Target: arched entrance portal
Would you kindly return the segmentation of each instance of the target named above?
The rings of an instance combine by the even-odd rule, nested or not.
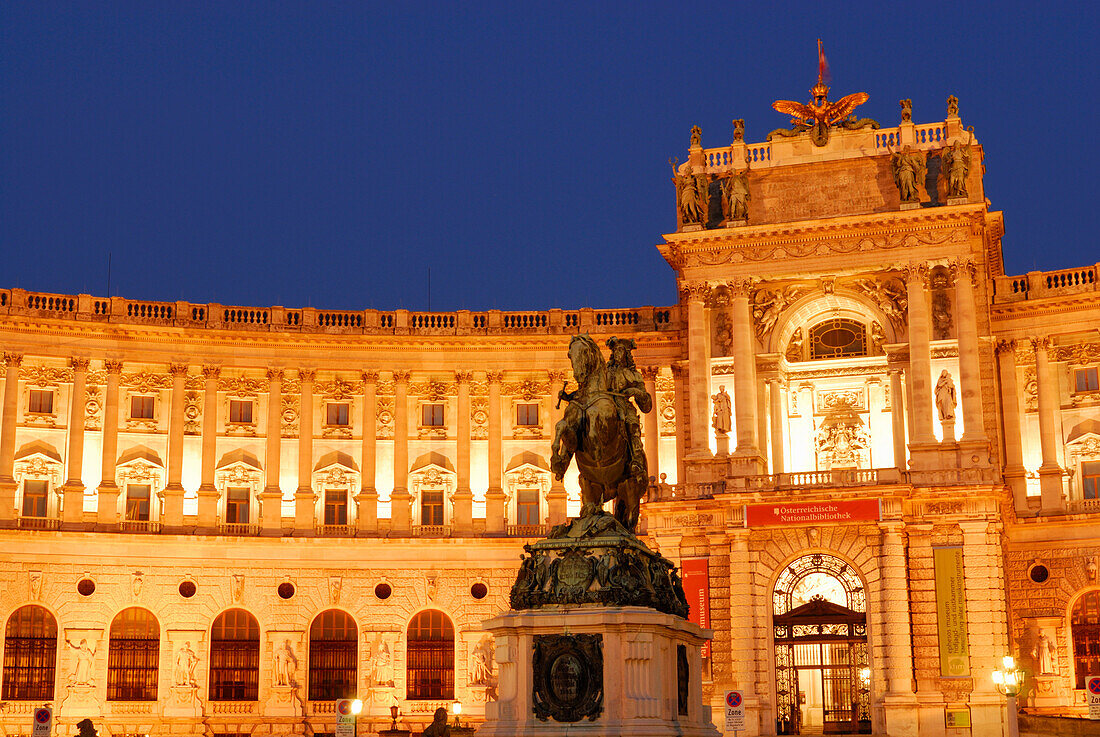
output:
[[[773,591],[773,620],[775,647],[778,734],[843,734],[870,733],[868,648],[866,622],[866,596],[861,579],[851,566],[837,557],[825,554],[813,554],[796,559],[780,574]]]

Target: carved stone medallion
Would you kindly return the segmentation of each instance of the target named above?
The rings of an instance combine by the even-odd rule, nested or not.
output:
[[[602,634],[579,634],[575,635],[539,635],[535,637],[532,659],[532,668],[534,677],[533,694],[533,708],[535,716],[544,722],[550,719],[560,722],[576,722],[586,718],[595,722],[602,712],[603,677]]]

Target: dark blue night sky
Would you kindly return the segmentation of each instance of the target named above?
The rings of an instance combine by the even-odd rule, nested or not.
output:
[[[728,144],[732,117],[746,118],[749,142],[786,123],[769,105],[776,98],[803,100],[816,77],[816,38],[823,38],[833,73],[833,98],[863,89],[872,97],[859,113],[896,126],[901,97],[913,98],[915,122],[943,120],[947,95],[959,96],[961,117],[985,147],[987,195],[1006,217],[1005,257],[1009,274],[1100,262],[1092,218],[1098,206],[1098,4],[1022,3],[500,3],[148,2],[0,4],[0,231],[4,249],[1,285],[48,292],[106,294],[108,253],[112,254],[111,293],[137,299],[340,308],[427,309],[431,269],[431,308],[438,310],[609,307],[675,303],[673,274],[653,247],[676,222],[667,158],[685,156],[691,125],[701,125],[705,147]]]

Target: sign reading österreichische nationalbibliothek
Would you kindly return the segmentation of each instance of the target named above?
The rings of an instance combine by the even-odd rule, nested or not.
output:
[[[938,635],[941,675],[951,677],[966,676],[970,674],[967,632],[966,605],[963,566],[963,553],[961,547],[935,547],[933,551]]]
[[[745,505],[745,526],[749,527],[800,524],[838,523],[858,521],[878,521],[881,517],[880,499],[864,499],[862,500],[810,502],[801,503]]]

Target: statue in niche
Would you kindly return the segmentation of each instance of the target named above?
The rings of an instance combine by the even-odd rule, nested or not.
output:
[[[927,166],[924,152],[917,150],[912,150],[911,146],[907,145],[899,152],[894,152],[891,156],[890,161],[894,181],[898,189],[900,199],[902,203],[918,203],[920,199],[919,185],[925,178],[927,171]]]
[[[1054,675],[1053,654],[1050,640],[1044,632],[1040,631],[1033,651],[1033,655],[1036,668],[1037,675]]]
[[[935,388],[935,402],[941,421],[955,420],[955,409],[957,404],[956,397],[956,391],[954,383],[948,370],[944,369],[941,373]]]
[[[676,188],[678,211],[681,226],[705,224],[709,212],[709,185],[705,172],[695,174],[690,163],[685,164],[683,175],[678,173],[678,160],[674,158],[669,161],[673,171],[672,179]]]
[[[383,640],[379,642],[378,647],[370,661],[370,681],[372,686],[381,687],[393,686],[392,667],[392,655],[386,642]]]
[[[882,325],[877,321],[872,321],[870,328],[870,334],[871,342],[876,354],[880,354],[884,353],[884,345],[886,341],[886,337]]]
[[[75,650],[76,664],[68,680],[69,685],[86,686],[94,686],[93,676],[95,649],[91,647],[86,638],[81,638],[79,645],[67,640],[69,647]]]
[[[732,325],[728,316],[725,311],[719,311],[715,319],[715,338],[714,343],[718,357],[729,356],[732,346]]]
[[[719,435],[726,435],[730,432],[732,424],[732,404],[730,396],[726,392],[724,386],[720,386],[718,393],[712,396],[713,405],[712,426]]]
[[[912,99],[904,99],[899,101],[901,108],[901,123],[912,123]]]
[[[971,157],[969,145],[964,144],[961,140],[956,140],[953,144],[943,149],[941,153],[942,168],[947,186],[947,198],[968,197],[967,188],[967,179],[970,167]]]
[[[471,652],[470,663],[470,685],[492,686],[494,656],[492,639],[487,636],[480,640]]]
[[[947,99],[947,117],[958,117],[959,111],[958,105],[959,101],[957,97],[951,94]]]
[[[174,662],[173,677],[174,686],[196,686],[194,671],[199,659],[192,649],[189,641],[186,641],[177,651]]]
[[[726,222],[748,220],[748,203],[751,197],[748,187],[747,170],[739,173],[732,174],[725,180],[723,188],[723,203]]]
[[[934,340],[944,340],[949,339],[952,325],[952,319],[950,311],[950,299],[946,292],[942,290],[937,290],[934,294],[932,301],[932,317]]]
[[[803,360],[803,342],[804,340],[802,327],[797,327],[791,337],[785,353],[785,357],[788,362],[797,362]]]
[[[273,658],[274,662],[274,686],[294,686],[293,675],[297,667],[297,659],[291,647],[289,639],[285,639],[283,645],[276,648]]]

